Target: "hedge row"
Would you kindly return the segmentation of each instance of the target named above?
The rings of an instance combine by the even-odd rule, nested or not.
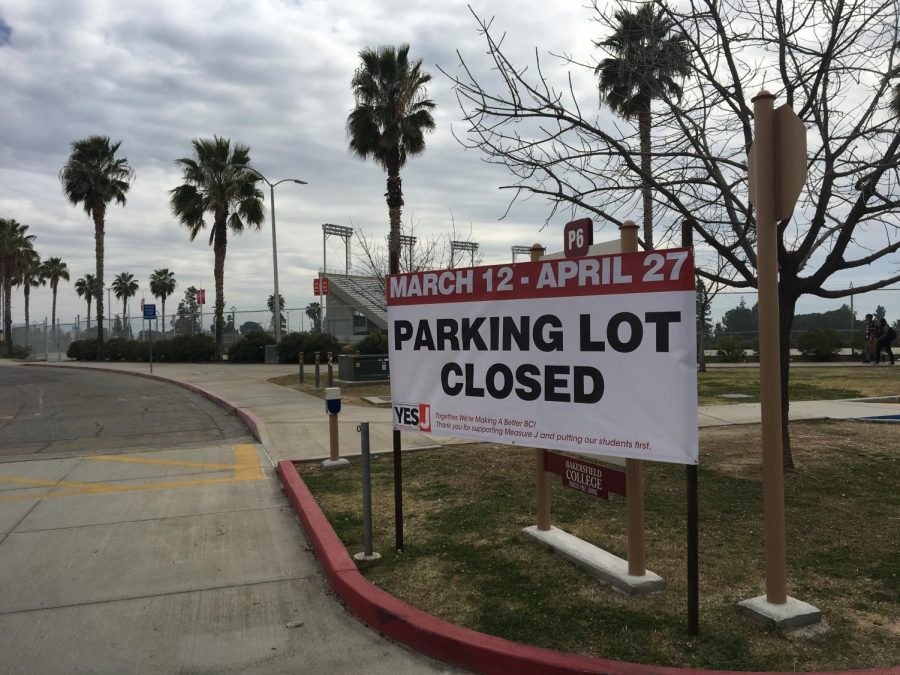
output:
[[[153,342],[153,361],[166,362],[198,362],[213,361],[215,356],[215,343],[213,337],[202,335],[196,336],[182,336]],[[150,361],[150,343],[114,338],[104,342],[104,361]],[[97,343],[96,339],[74,340],[67,349],[67,357],[81,361],[97,361]]]

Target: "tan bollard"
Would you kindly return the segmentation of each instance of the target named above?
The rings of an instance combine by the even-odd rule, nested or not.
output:
[[[338,418],[341,408],[341,393],[340,388],[334,387],[328,387],[325,391],[326,411],[329,417],[329,436],[330,458],[322,462],[323,468],[331,470],[342,468],[349,466],[349,461],[339,457],[339,441]]]

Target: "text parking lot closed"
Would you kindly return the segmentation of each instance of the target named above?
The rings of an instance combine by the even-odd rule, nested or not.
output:
[[[687,249],[667,250],[395,275],[388,278],[388,305],[394,427],[486,441],[678,463],[697,463],[695,304],[693,261]]]

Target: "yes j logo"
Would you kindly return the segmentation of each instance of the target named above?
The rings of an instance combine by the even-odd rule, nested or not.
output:
[[[394,422],[395,427],[418,430],[424,432],[431,432],[430,404],[412,404],[398,403],[393,406]]]

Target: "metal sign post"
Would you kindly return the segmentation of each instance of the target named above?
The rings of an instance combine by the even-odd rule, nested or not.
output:
[[[150,370],[151,374],[153,371],[153,320],[157,318],[156,309],[156,304],[145,304],[142,299],[143,316],[143,320],[147,322],[148,328],[150,335],[150,350],[149,354]]]

